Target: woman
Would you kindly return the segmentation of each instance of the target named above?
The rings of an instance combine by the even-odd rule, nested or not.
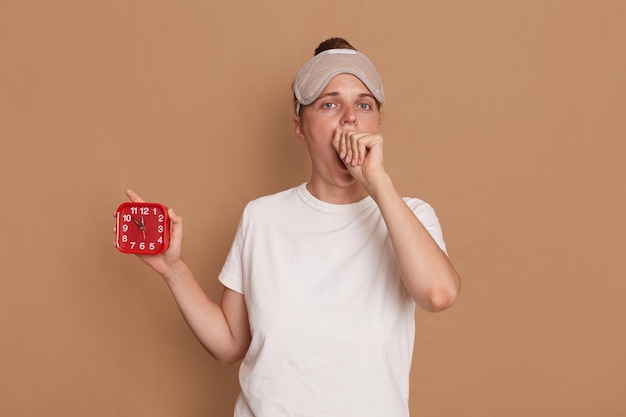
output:
[[[372,63],[343,39],[334,38],[321,43],[312,59],[301,68],[293,85],[297,111],[294,119],[295,135],[306,144],[313,164],[310,180],[300,186],[250,202],[244,210],[235,240],[219,277],[225,288],[219,305],[208,298],[181,257],[182,219],[171,210],[172,230],[170,247],[164,254],[141,258],[165,278],[188,324],[206,349],[221,363],[230,364],[244,358],[240,370],[241,393],[235,407],[235,417],[262,416],[408,416],[408,384],[414,336],[414,305],[433,312],[444,310],[456,301],[461,282],[446,253],[438,221],[432,208],[420,199],[400,197],[383,165],[383,138],[378,132],[384,93],[382,83]],[[128,189],[128,197],[135,202],[141,199]]]

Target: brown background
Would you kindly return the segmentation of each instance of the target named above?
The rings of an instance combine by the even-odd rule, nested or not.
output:
[[[388,99],[383,115],[387,167],[403,194],[423,198],[436,207],[453,260],[465,281],[461,299],[454,308],[440,314],[417,313],[417,335],[411,394],[412,414],[419,417],[486,416],[626,416],[626,319],[624,254],[626,229],[626,2],[617,0],[447,1],[250,1],[218,2],[182,0],[22,1],[0,0],[0,110],[2,219],[0,301],[0,413],[9,416],[229,416],[238,391],[236,366],[222,368],[204,351],[187,328],[162,280],[134,257],[120,254],[112,246],[113,211],[124,198],[123,189],[131,186],[147,199],[168,204],[186,217],[185,256],[208,292],[216,298],[222,289],[216,278],[230,245],[242,208],[249,199],[299,184],[308,178],[308,156],[293,134],[290,82],[319,41],[333,35],[344,36],[376,62],[384,80]]]

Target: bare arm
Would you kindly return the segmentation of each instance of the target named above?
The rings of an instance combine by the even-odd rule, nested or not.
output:
[[[177,267],[163,275],[187,323],[201,343],[213,357],[223,364],[231,364],[244,357],[251,339],[246,307],[243,295],[224,287],[220,304],[216,303],[208,297],[199,284],[186,264],[182,261]]]
[[[437,312],[448,308],[456,301],[460,287],[460,278],[445,252],[440,248],[430,234],[396,191],[388,176],[387,180],[376,186],[371,193],[372,198],[377,202],[388,229],[390,237],[403,280],[408,291],[419,306],[428,311]]]
[[[208,297],[181,256],[182,249],[183,219],[170,209],[169,214],[172,226],[170,245],[167,251],[157,255],[138,255],[142,260],[157,272],[162,275],[170,289],[187,323],[195,335],[208,352],[221,363],[226,364],[234,363],[245,355],[251,340],[246,305],[243,295],[224,287],[220,304],[216,303]],[[131,201],[142,201],[140,197],[131,190],[127,190],[127,194]]]
[[[340,157],[344,162],[352,175],[365,189],[377,204],[385,221],[405,286],[416,303],[425,310],[435,312],[449,308],[456,301],[460,288],[460,278],[445,252],[441,250],[430,234],[396,191],[391,179],[383,168],[383,138],[377,133],[370,133],[337,131],[333,143]]]

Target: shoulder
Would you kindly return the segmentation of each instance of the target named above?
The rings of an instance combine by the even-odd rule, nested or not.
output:
[[[289,189],[272,194],[259,197],[247,203],[246,208],[245,206],[243,217],[249,219],[265,218],[269,216],[273,217],[291,208],[297,199],[297,187]]]
[[[429,228],[433,227],[435,228],[439,228],[439,220],[435,211],[433,207],[428,203],[420,199],[416,198],[402,198],[405,202],[425,227]]]
[[[439,220],[432,206],[428,203],[422,200],[415,198],[404,198],[404,200],[419,220],[429,232],[442,250],[447,253],[446,245],[445,244],[441,227]]]
[[[434,215],[435,213],[433,207],[428,203],[418,198],[407,197],[402,198],[409,207],[418,217],[421,215]]]

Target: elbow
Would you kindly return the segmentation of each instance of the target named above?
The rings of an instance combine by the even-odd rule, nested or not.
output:
[[[250,342],[249,338],[239,343],[235,343],[218,351],[212,351],[207,348],[209,352],[219,364],[224,365],[232,365],[237,363],[242,360],[245,356],[247,352]]]
[[[458,293],[443,293],[439,294],[431,296],[429,300],[427,310],[434,313],[440,312],[446,310],[454,305],[458,296]]]
[[[244,354],[240,354],[238,353],[236,354],[232,354],[212,355],[220,365],[232,365],[238,363],[244,356]]]
[[[458,298],[460,291],[460,285],[449,285],[451,286],[442,287],[431,290],[422,306],[427,311],[435,313],[446,310],[454,305]]]
[[[230,358],[216,358],[217,362],[221,365],[227,366],[232,365],[233,365],[238,362],[241,358],[237,358],[234,357]]]

